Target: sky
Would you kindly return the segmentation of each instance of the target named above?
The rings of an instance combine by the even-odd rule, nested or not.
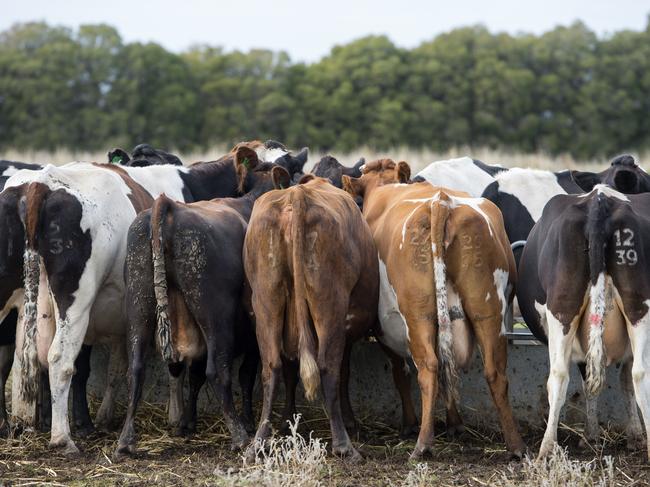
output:
[[[494,31],[542,33],[559,25],[568,25],[580,19],[601,36],[623,29],[644,30],[650,10],[650,3],[646,0],[447,0],[321,0],[316,2],[307,0],[241,0],[237,1],[179,0],[0,0],[0,31],[17,22],[41,20],[56,25],[75,27],[87,23],[107,23],[117,28],[125,41],[155,41],[171,51],[179,52],[195,44],[206,44],[241,50],[260,48],[287,51],[294,61],[315,61],[328,54],[332,47],[369,34],[385,34],[400,47],[413,47],[455,27],[482,24]]]

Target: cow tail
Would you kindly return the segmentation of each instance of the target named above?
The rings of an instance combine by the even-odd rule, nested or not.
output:
[[[589,333],[588,348],[586,356],[586,382],[585,386],[587,394],[591,396],[597,395],[605,384],[605,354],[602,336],[604,324],[604,316],[607,304],[606,282],[605,278],[606,264],[605,260],[608,232],[607,218],[610,212],[610,202],[604,195],[596,194],[589,207],[586,234],[588,245],[588,251],[590,274],[590,286]]]
[[[453,346],[452,324],[449,312],[447,292],[447,277],[445,259],[445,230],[450,211],[450,203],[449,196],[443,192],[438,192],[438,198],[433,199],[431,205],[431,237],[433,261],[434,279],[438,324],[438,349],[439,371],[441,386],[444,392],[447,403],[454,401],[459,402],[458,383],[458,373],[455,361]]]
[[[306,296],[304,270],[304,242],[305,236],[303,231],[304,227],[304,197],[299,191],[292,203],[293,213],[291,228],[292,252],[292,262],[294,282],[295,322],[298,328],[298,341],[300,368],[300,375],[305,391],[306,398],[310,401],[315,399],[320,382],[320,372],[315,359],[316,351],[316,346],[313,333],[311,329],[309,311]]]
[[[172,202],[164,193],[163,194],[153,202],[151,217],[151,238],[153,269],[153,282],[156,305],[157,326],[156,331],[156,342],[164,360],[170,362],[175,361],[169,313],[169,303],[163,238],[164,232],[163,226]]]
[[[38,251],[37,231],[40,224],[40,216],[42,207],[50,191],[48,187],[41,183],[30,183],[20,201],[18,211],[25,230],[24,275],[24,331],[21,361],[21,379],[20,390],[24,401],[31,404],[36,402],[38,393],[40,371],[37,348],[37,313],[40,273],[40,257]]]

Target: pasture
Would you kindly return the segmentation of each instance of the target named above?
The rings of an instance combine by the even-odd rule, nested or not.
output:
[[[75,439],[82,453],[71,459],[47,448],[48,434],[26,431],[0,442],[0,480],[8,485],[63,484],[90,485],[169,485],[403,485],[408,486],[431,485],[566,485],[645,485],[650,483],[650,471],[643,451],[629,452],[625,450],[625,437],[617,427],[604,423],[600,443],[580,446],[582,424],[573,422],[571,415],[560,427],[559,443],[569,448],[569,455],[561,447],[542,463],[531,460],[511,461],[500,432],[480,409],[467,410],[467,429],[458,437],[448,438],[444,432],[443,415],[438,411],[433,456],[421,461],[409,461],[408,456],[415,446],[414,438],[400,439],[397,424],[380,420],[361,402],[353,403],[360,427],[353,440],[364,459],[353,464],[328,455],[326,445],[332,437],[321,401],[299,407],[302,416],[287,436],[276,435],[268,452],[255,464],[246,463],[240,452],[230,451],[230,436],[220,413],[200,412],[196,434],[187,439],[174,437],[166,423],[165,405],[160,402],[145,403],[140,407],[136,420],[139,438],[137,456],[115,464],[112,457],[125,411],[124,396],[118,401],[117,420],[109,431],[99,431],[84,439]],[[550,158],[542,154],[523,155],[481,149],[471,154],[478,159],[507,166],[532,167],[556,170],[566,168],[595,170],[605,166],[605,161],[576,161],[568,157]],[[105,154],[78,154],[63,151],[54,153],[6,153],[7,158],[60,164],[73,160],[104,160]],[[387,152],[394,160],[407,160],[415,172],[431,161],[461,155],[470,150],[443,154],[397,149]],[[529,424],[518,417],[524,439],[533,456],[539,448],[543,432],[539,422]],[[334,154],[347,166],[362,156],[371,161],[381,155],[360,149],[349,154]],[[203,154],[179,154],[184,161],[211,160],[225,151],[220,147]],[[274,408],[275,426],[280,422],[281,403]],[[101,397],[91,399],[91,413],[96,413]],[[311,153],[306,170],[320,158],[320,154]],[[512,386],[509,396],[516,397],[519,391]],[[206,403],[215,402],[208,392]],[[379,389],[372,392],[380,396],[385,392]],[[260,398],[259,383],[254,396]],[[260,404],[256,402],[255,413],[259,414]]]

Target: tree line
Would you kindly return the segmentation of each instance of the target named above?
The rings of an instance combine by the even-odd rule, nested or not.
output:
[[[622,31],[600,37],[582,23],[556,28],[541,35],[493,33],[481,26],[454,29],[412,49],[399,48],[384,36],[368,36],[335,48],[318,63],[293,63],[286,53],[260,50],[226,52],[222,48],[203,45],[175,54],[154,43],[125,43],[116,29],[105,24],[69,28],[38,23],[17,24],[0,34],[0,149],[52,149],[64,147],[91,150],[146,142],[163,148],[190,150],[252,138],[281,140],[292,147],[308,146],[328,150],[349,150],[363,145],[382,150],[397,146],[443,150],[458,146],[503,148],[528,152],[569,153],[577,157],[607,156],[623,151],[640,151],[650,148],[650,16],[645,31]]]

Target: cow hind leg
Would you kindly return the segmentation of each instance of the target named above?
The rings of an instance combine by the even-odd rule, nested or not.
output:
[[[402,410],[402,417],[400,431],[400,438],[408,438],[418,434],[419,429],[419,425],[412,399],[411,390],[411,383],[408,362],[402,357],[396,354],[391,350],[380,342],[381,348],[391,361],[391,370],[394,384],[397,390],[401,400]]]
[[[40,370],[40,380],[37,405],[37,422],[38,430],[42,432],[46,432],[51,430],[52,420],[52,402],[49,376],[47,370]]]
[[[72,379],[73,405],[72,411],[73,423],[76,435],[83,437],[90,435],[95,430],[90,415],[88,406],[86,389],[87,383],[90,373],[90,359],[92,350],[92,346],[88,345],[83,345],[80,353],[75,362],[75,373]]]
[[[129,332],[127,352],[128,360],[128,399],[126,417],[113,458],[118,461],[126,455],[135,453],[136,447],[136,440],[135,427],[134,423],[138,405],[141,398],[144,380],[145,378],[146,352],[151,338],[151,334],[148,330],[152,329],[140,320],[132,318]]]
[[[259,361],[259,353],[255,346],[250,349],[245,351],[244,357],[239,370],[239,380],[242,396],[242,409],[241,418],[247,432],[252,434],[255,430],[254,418],[252,405],[253,399],[253,394]]]
[[[318,363],[326,409],[329,417],[332,436],[332,453],[338,456],[345,457],[355,461],[359,460],[361,456],[353,446],[345,426],[341,409],[340,386],[340,376],[345,353],[345,335],[335,333],[336,327],[326,325],[321,329],[334,331],[326,336],[319,336],[319,352]],[[343,316],[339,322],[343,324]]]
[[[633,360],[631,374],[636,400],[642,415],[645,424],[646,438],[650,438],[650,360],[648,352],[650,345],[650,330],[648,329],[649,321],[647,315],[641,322],[633,326],[629,324],[627,326],[632,346]],[[650,443],[646,444],[648,459],[650,462]]]
[[[583,391],[585,398],[585,408],[586,416],[585,421],[584,438],[580,440],[580,447],[587,448],[598,441],[600,434],[600,427],[598,417],[598,396],[592,397],[587,392],[585,379],[586,379],[586,363],[579,363],[578,366],[581,376]]]
[[[125,369],[125,365],[127,361],[126,354],[126,349],[123,342],[116,342],[111,345],[107,376],[106,386],[100,407],[96,416],[96,424],[99,429],[109,430],[114,417],[114,412],[116,395],[123,381]]]
[[[289,423],[293,421],[294,415],[297,413],[295,395],[296,397],[296,388],[298,383],[299,365],[298,361],[282,358],[282,369],[285,387],[285,403],[282,416],[280,431],[284,434],[289,434]]]
[[[206,379],[216,396],[221,398],[224,418],[231,435],[232,445],[232,449],[241,449],[245,447],[248,442],[248,435],[244,426],[240,418],[235,409],[232,392],[232,379],[233,345],[232,340],[229,340],[222,336],[217,341],[216,337],[212,340],[208,337],[208,351],[206,373]]]
[[[577,323],[572,323],[568,333],[564,334],[564,326],[547,308],[546,313],[546,319],[548,326],[548,339],[550,370],[547,385],[549,408],[549,415],[545,434],[539,451],[538,458],[543,458],[552,452],[557,440],[557,431],[561,409],[565,401],[569,380],[569,367],[573,340],[577,329]]]
[[[183,429],[181,423],[183,419],[185,409],[184,406],[184,397],[183,390],[186,367],[184,362],[177,362],[168,364],[169,393],[168,404],[168,423],[170,427]],[[204,376],[205,367],[202,372]],[[201,363],[205,364],[204,359]]]
[[[458,407],[455,400],[451,397],[449,397],[446,402],[446,433],[448,438],[452,438],[461,435],[465,431],[465,427],[461,416],[458,410]]]
[[[189,367],[189,396],[188,400],[185,404],[183,416],[178,424],[176,432],[177,436],[188,436],[196,433],[197,413],[197,404],[200,391],[206,381],[206,377],[205,373],[207,365],[206,359],[194,360]],[[186,369],[183,366],[183,371]]]
[[[14,344],[7,344],[5,345],[0,345],[0,438],[5,437],[9,434],[10,428],[5,401],[5,388],[11,369],[13,363],[14,349]]]
[[[344,353],[341,366],[340,392],[341,404],[341,408],[344,422],[347,432],[351,435],[356,435],[358,431],[358,426],[351,404],[349,393],[350,363],[350,358],[352,345],[347,343]]]
[[[626,428],[627,445],[628,450],[635,451],[643,448],[645,441],[643,433],[643,427],[640,419],[634,392],[634,387],[632,377],[632,373],[633,361],[628,361],[622,364],[620,372],[620,378],[621,388],[624,395],[624,400],[627,416],[629,419]]]
[[[484,367],[484,375],[492,396],[499,418],[506,445],[511,454],[518,458],[522,458],[526,447],[518,431],[508,396],[508,381],[506,373],[507,361],[507,339],[500,334],[501,323],[499,319],[496,323],[483,322],[473,327],[481,350]]]

